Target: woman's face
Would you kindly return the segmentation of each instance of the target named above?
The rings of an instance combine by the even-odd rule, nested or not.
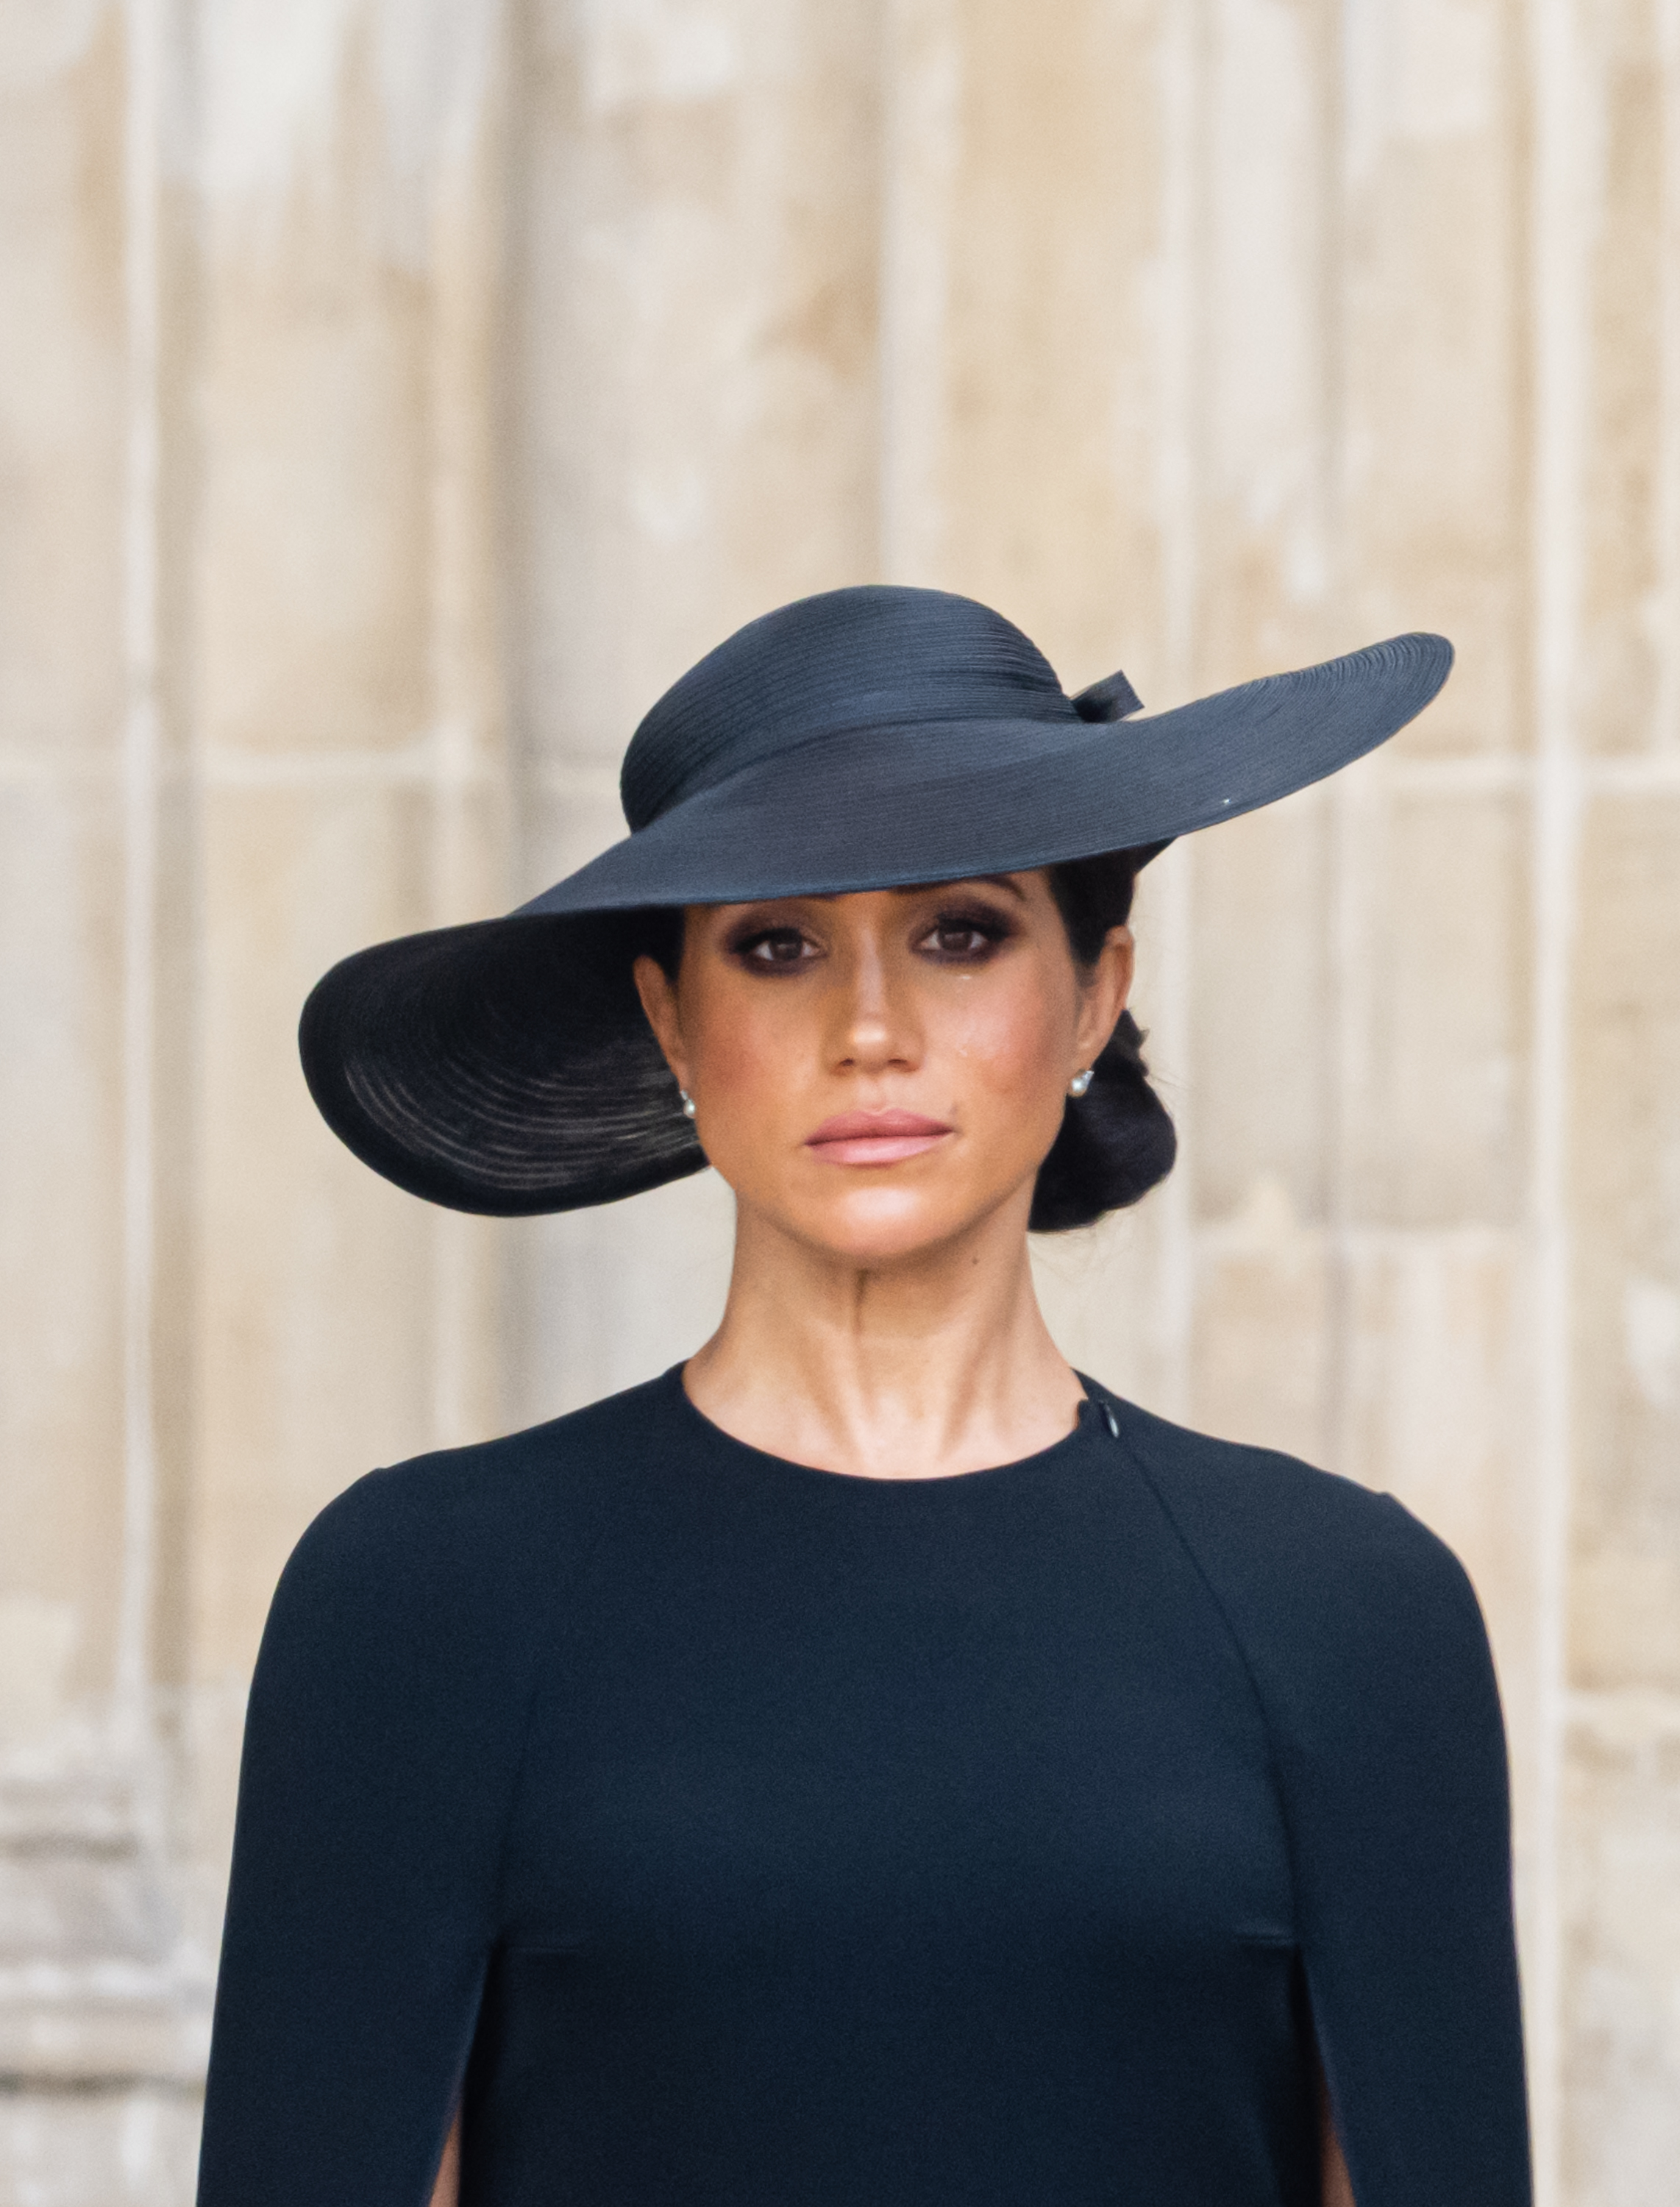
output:
[[[679,976],[674,986],[652,958],[636,961],[641,999],[679,1082],[695,1100],[697,1131],[708,1156],[742,1205],[806,1245],[852,1261],[877,1264],[930,1250],[1010,1204],[1025,1224],[1035,1175],[1060,1129],[1069,1080],[1101,1052],[1124,1005],[1132,972],[1130,931],[1115,929],[1094,972],[1078,969],[1044,873],[1032,871],[927,888],[689,908]]]

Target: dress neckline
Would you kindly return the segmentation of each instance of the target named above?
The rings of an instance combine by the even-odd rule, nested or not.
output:
[[[670,1367],[659,1384],[674,1401],[675,1412],[712,1447],[740,1462],[803,1483],[819,1482],[829,1489],[898,1492],[975,1489],[978,1483],[994,1486],[1023,1475],[1031,1477],[1049,1470],[1097,1438],[1107,1444],[1118,1438],[1118,1425],[1109,1404],[1084,1374],[1075,1372],[1084,1392],[1073,1427],[1059,1439],[1021,1458],[961,1472],[893,1477],[834,1470],[809,1464],[758,1447],[731,1434],[708,1417],[689,1397],[684,1381],[685,1364]]]

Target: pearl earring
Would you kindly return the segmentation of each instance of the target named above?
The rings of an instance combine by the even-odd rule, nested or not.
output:
[[[680,1108],[684,1115],[691,1121],[694,1120],[696,1114],[696,1106],[692,1098],[686,1091],[679,1088]]]
[[[1068,1095],[1076,1099],[1085,1097],[1091,1086],[1094,1076],[1093,1069],[1087,1068],[1075,1074],[1068,1084]]]

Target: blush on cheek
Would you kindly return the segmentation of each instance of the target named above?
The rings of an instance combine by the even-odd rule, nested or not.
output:
[[[1043,1087],[1060,1092],[1060,1050],[1067,1025],[1067,1013],[1054,1002],[1055,991],[1031,987],[1011,990],[1003,997],[970,1003],[943,1040],[966,1079],[979,1082],[991,1094],[1026,1100]]]
[[[797,1119],[810,1045],[809,1037],[786,1032],[786,1021],[765,1016],[747,990],[734,995],[720,992],[720,1001],[706,1005],[707,1016],[696,1021],[692,1032],[692,1068],[697,1091],[705,1097],[707,1107],[702,1136],[739,1156],[750,1156],[756,1149],[775,1145],[787,1133],[789,1118]]]
[[[697,1054],[697,1077],[708,1092],[750,1112],[755,1104],[768,1104],[786,1072],[785,1054],[755,1034],[748,1023],[718,1022],[703,1033]]]

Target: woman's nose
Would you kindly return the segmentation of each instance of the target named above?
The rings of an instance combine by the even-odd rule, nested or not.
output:
[[[923,1040],[912,976],[896,972],[880,943],[858,943],[840,966],[833,1050],[837,1067],[872,1073],[919,1062]]]

